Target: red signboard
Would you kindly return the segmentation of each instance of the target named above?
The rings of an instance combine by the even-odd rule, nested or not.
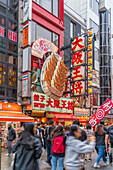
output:
[[[4,37],[4,28],[0,26],[0,36]]]
[[[10,30],[8,30],[8,38],[13,41],[17,42],[17,33],[14,32]]]
[[[104,103],[92,117],[89,121],[89,122],[92,126],[92,127],[96,126],[96,124],[100,122],[111,109],[112,109],[113,105],[112,101],[109,99],[107,99]]]

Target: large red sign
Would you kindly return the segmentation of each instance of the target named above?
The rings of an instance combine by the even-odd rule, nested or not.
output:
[[[89,122],[92,126],[92,127],[96,126],[96,124],[100,122],[111,109],[112,109],[113,105],[112,101],[109,99],[107,99],[104,103],[92,117],[89,121]]]
[[[17,33],[14,32],[10,30],[8,30],[8,38],[13,41],[17,42]]]

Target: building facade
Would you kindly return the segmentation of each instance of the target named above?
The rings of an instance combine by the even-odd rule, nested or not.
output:
[[[0,0],[0,100],[2,101],[6,100],[9,102],[17,102],[17,82],[18,74],[17,76],[18,68],[18,0]]]
[[[43,92],[41,88],[40,80],[40,76],[42,67],[45,60],[50,54],[51,53],[46,53],[43,58],[44,59],[39,59],[38,57],[31,55],[31,51],[32,45],[35,41],[41,38],[46,39],[53,43],[54,44],[58,47],[58,52],[63,58],[63,52],[59,50],[63,45],[63,41],[64,21],[64,4],[63,0],[59,1],[60,0],[42,1],[35,0],[33,1],[19,1],[20,5],[19,6],[19,14],[20,20],[19,18],[20,23],[19,28],[19,67],[19,73],[18,78],[19,76],[18,85],[18,102],[22,103],[23,107],[23,112],[26,108],[26,104],[27,105],[31,104],[31,92]],[[28,9],[29,6],[29,11]]]

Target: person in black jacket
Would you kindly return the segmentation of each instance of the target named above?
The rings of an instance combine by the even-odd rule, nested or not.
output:
[[[13,170],[39,170],[39,158],[41,157],[42,151],[41,143],[39,139],[35,137],[36,131],[36,126],[35,128],[34,123],[25,123],[24,127],[25,129],[22,133],[20,137],[17,141],[13,148],[12,147],[12,152],[15,153],[16,151],[15,157]]]
[[[12,143],[15,138],[16,138],[16,134],[14,129],[12,128],[11,123],[8,123],[8,154],[6,154],[6,156],[10,156],[11,155],[12,147]]]

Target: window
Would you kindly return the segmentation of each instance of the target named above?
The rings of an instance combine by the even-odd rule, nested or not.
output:
[[[76,31],[75,33],[76,29],[76,24],[73,22],[71,22],[70,25],[70,38],[74,38],[76,35]]]
[[[6,7],[1,4],[0,5],[0,12],[4,14],[6,14]]]
[[[17,96],[17,90],[15,89],[8,88],[7,91],[7,96],[13,98],[11,97],[16,98]]]
[[[12,42],[9,41],[8,44],[8,50],[13,52],[16,53],[18,52],[18,48],[17,45]]]
[[[14,20],[18,20],[18,12],[9,8],[8,11],[8,15],[9,13],[8,17]]]
[[[57,46],[58,48],[59,44],[59,36],[57,34],[53,33],[53,44]]]
[[[59,5],[59,1],[57,0],[45,0],[47,1],[41,0],[34,0],[35,2],[44,8],[51,13],[57,17],[59,16],[59,11],[58,13]]]
[[[4,3],[5,5],[7,1],[8,0],[0,0],[0,2]]]
[[[6,46],[6,40],[1,38],[0,39],[0,48],[4,48],[5,50]]]
[[[8,20],[8,28],[13,31],[17,32],[18,26],[17,28],[17,23],[10,20]]]
[[[0,74],[0,85],[4,85],[5,83],[5,75],[4,74]]]
[[[16,70],[17,70],[16,67],[10,66],[8,66],[8,85],[16,87],[16,73],[17,75]]]
[[[5,53],[1,51],[0,52],[0,61],[4,61],[5,63]]]
[[[17,65],[17,56],[16,56],[12,54],[8,54],[7,61],[8,63]]]
[[[5,92],[5,88],[4,87],[0,87],[0,96],[3,96],[4,98]]]
[[[6,26],[6,17],[5,17],[1,15],[0,16],[0,23],[2,26]]]
[[[97,34],[99,30],[99,26],[91,19],[89,19],[89,27],[90,29],[92,26],[93,30],[92,28],[93,33]]]
[[[14,8],[15,9],[16,8],[18,4],[18,0],[8,0],[8,5],[10,8]]]
[[[89,4],[91,9],[92,9],[94,13],[98,15],[99,11],[99,5],[97,0],[90,0]]]

